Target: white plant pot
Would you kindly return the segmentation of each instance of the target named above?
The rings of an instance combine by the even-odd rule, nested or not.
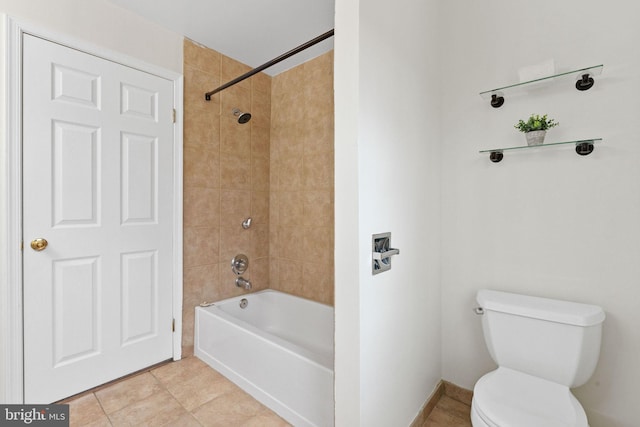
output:
[[[546,134],[546,130],[541,130],[537,131],[533,131],[525,133],[525,136],[527,141],[527,145],[529,146],[542,145]]]

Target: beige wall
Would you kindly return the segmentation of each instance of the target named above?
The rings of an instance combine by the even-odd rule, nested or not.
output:
[[[231,270],[230,261],[236,254],[243,253],[249,257],[250,267],[243,277],[251,280],[254,291],[269,288],[269,150],[271,78],[264,74],[259,74],[217,94],[209,102],[204,100],[204,93],[248,71],[248,67],[215,51],[185,40],[184,47],[185,107],[184,134],[184,287],[183,310],[183,348],[188,355],[193,342],[194,307],[204,301],[214,301],[242,294],[245,290],[235,287],[235,275]],[[252,120],[246,124],[239,124],[231,112],[235,107],[252,113]],[[254,219],[249,230],[242,229],[242,222],[250,215]]]
[[[27,24],[41,25],[43,30],[89,42],[98,47],[103,47],[179,73],[182,66],[182,36],[106,0],[0,0],[0,12]]]
[[[334,271],[334,190],[333,61],[333,53],[329,52],[274,77],[272,87],[271,135],[270,258],[270,287],[327,304],[333,305]]]
[[[212,302],[247,292],[235,286],[230,260],[239,252],[249,256],[250,266],[244,277],[252,281],[252,291],[273,288],[328,304],[333,304],[333,55],[328,53],[273,78],[261,73],[218,93],[208,102],[203,98],[205,93],[248,71],[249,67],[189,40],[184,41],[185,114],[184,127],[184,266],[183,345],[185,353],[190,354],[193,344],[194,307],[204,301]],[[236,107],[252,114],[251,122],[239,125],[231,110]],[[253,219],[250,229],[244,230],[240,224],[250,215]]]

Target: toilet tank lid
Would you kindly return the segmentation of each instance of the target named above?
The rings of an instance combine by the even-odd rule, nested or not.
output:
[[[477,292],[477,301],[483,309],[561,323],[579,326],[590,326],[602,323],[606,317],[602,308],[598,306],[567,301],[489,290],[484,289]]]

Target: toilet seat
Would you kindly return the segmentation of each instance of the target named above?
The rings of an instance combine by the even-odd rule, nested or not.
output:
[[[472,410],[488,427],[588,427],[587,418],[583,408],[567,387],[550,381],[512,370],[508,368],[501,367],[496,370],[485,375],[475,384]]]

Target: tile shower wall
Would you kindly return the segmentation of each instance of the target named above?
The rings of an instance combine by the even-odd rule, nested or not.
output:
[[[183,347],[187,355],[193,350],[194,307],[203,301],[213,301],[238,295],[246,292],[235,286],[235,276],[230,267],[230,260],[238,253],[247,254],[250,260],[250,267],[244,277],[251,280],[254,291],[269,288],[269,214],[271,77],[261,73],[213,96],[211,101],[205,101],[203,94],[248,71],[248,67],[217,52],[185,39],[184,46],[184,251]],[[232,112],[233,107],[252,113],[252,121],[243,125],[238,123]],[[242,221],[250,216],[254,219],[249,230],[242,229]]]
[[[234,284],[235,277],[230,268],[231,258],[240,252],[249,256],[250,266],[244,277],[251,280],[254,291],[271,288],[333,305],[333,228],[333,53],[328,53],[272,78],[262,72],[213,96],[210,102],[205,101],[203,94],[248,71],[249,67],[189,40],[184,41],[184,255],[183,352],[190,355],[193,343],[194,307],[203,301],[214,301],[245,293]],[[240,126],[231,112],[233,108],[250,112],[253,116],[249,123]],[[240,224],[250,215],[253,219],[251,228],[245,231]]]
[[[272,78],[271,113],[270,259],[270,287],[320,302],[333,305],[334,283],[334,128],[333,80],[333,52],[329,52]]]

